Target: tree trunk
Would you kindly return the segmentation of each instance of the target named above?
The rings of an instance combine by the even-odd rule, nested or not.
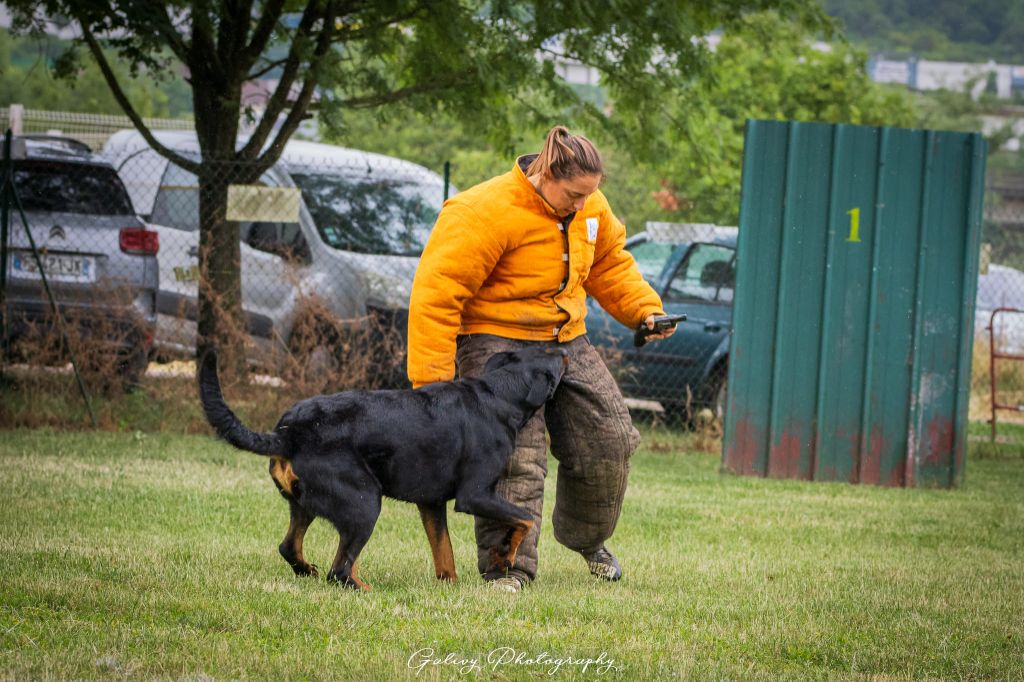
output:
[[[197,358],[201,358],[208,350],[217,349],[224,373],[241,375],[245,369],[245,342],[246,328],[242,312],[239,233],[237,223],[226,220],[228,186],[232,184],[229,164],[203,163],[209,171],[199,177],[199,207],[200,219],[199,264],[200,272]]]
[[[245,344],[247,331],[242,309],[240,249],[238,223],[226,220],[228,189],[231,184],[248,182],[247,173],[234,158],[240,119],[242,73],[223,74],[211,72],[205,63],[191,65],[196,131],[202,158],[202,169],[199,175],[199,262],[200,276],[196,354],[199,360],[209,350],[217,350],[219,357],[219,365],[227,380],[243,377],[245,370]]]

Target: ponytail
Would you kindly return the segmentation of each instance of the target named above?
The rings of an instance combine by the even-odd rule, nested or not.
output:
[[[540,175],[547,176],[557,180],[573,178],[586,175],[604,175],[603,162],[599,152],[590,140],[581,135],[572,135],[565,126],[558,125],[552,128],[548,133],[542,149],[526,170],[526,176]]]

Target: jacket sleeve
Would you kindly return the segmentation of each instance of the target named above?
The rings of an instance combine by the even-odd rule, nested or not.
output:
[[[456,339],[461,323],[461,315],[466,302],[472,298],[490,274],[507,245],[483,224],[469,207],[449,203],[442,209],[417,267],[410,298],[408,335],[408,376],[415,389],[432,382],[452,380],[455,376]]]
[[[618,321],[629,328],[636,328],[649,314],[664,314],[663,304],[658,294],[643,278],[632,256],[625,248],[626,231],[624,226],[615,216],[607,206],[600,218],[599,239],[596,246],[594,262],[584,285],[585,290],[607,311]]]

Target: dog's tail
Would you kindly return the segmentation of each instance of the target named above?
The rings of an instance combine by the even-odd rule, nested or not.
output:
[[[210,351],[202,358],[199,374],[199,387],[201,400],[206,417],[221,438],[237,448],[263,455],[283,455],[284,443],[281,437],[275,433],[257,433],[247,428],[230,409],[223,398],[217,373],[216,352]]]

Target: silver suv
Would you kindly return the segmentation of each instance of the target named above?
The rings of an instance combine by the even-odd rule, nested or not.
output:
[[[97,352],[90,359],[115,359],[124,386],[136,384],[146,368],[156,326],[156,294],[159,282],[158,263],[159,235],[137,218],[127,192],[113,167],[85,144],[70,138],[28,135],[14,138],[12,153],[14,187],[21,202],[49,285],[69,334]],[[19,340],[46,343],[58,334],[29,237],[15,205],[11,207],[5,303],[9,347],[17,349]],[[32,355],[43,348],[28,349]]]
[[[239,221],[242,303],[254,360],[303,345],[301,337],[311,317],[319,324],[326,316],[355,328],[366,323],[374,332],[368,364],[376,386],[397,386],[406,383],[402,344],[406,331],[408,301],[418,258],[444,199],[444,179],[434,172],[405,160],[331,145],[290,140],[277,163],[255,183],[272,189],[299,190],[298,215],[285,222],[269,213],[255,222]],[[156,348],[162,356],[194,354],[198,305],[199,206],[197,178],[156,153],[135,130],[123,130],[109,137],[103,152],[120,174],[139,213],[161,237]],[[195,133],[181,131],[159,131],[154,134],[161,143],[187,158],[201,158]],[[330,327],[312,333],[329,346],[343,346]],[[329,347],[316,347],[313,356],[333,352]]]

